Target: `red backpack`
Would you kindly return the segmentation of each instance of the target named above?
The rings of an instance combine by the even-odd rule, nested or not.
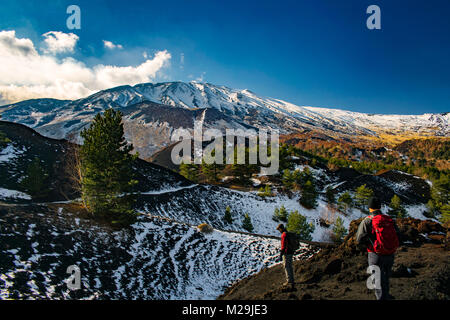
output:
[[[369,248],[369,250],[381,255],[389,255],[394,254],[396,250],[399,246],[399,242],[392,218],[386,215],[379,214],[374,216],[371,216],[372,220],[372,232],[375,236],[375,240],[372,248]]]

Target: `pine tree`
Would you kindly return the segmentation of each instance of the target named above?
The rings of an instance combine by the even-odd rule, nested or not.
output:
[[[391,200],[390,205],[389,204],[390,209],[388,212],[389,215],[399,218],[404,218],[408,216],[406,210],[403,206],[400,198],[396,195],[394,195]]]
[[[234,161],[232,165],[231,164],[231,169],[234,175],[238,182],[244,185],[249,183],[249,179],[252,175],[254,173],[258,172],[258,168],[257,164],[250,164],[249,161],[249,148],[245,148],[245,163],[241,164],[237,164],[238,160],[237,154],[238,156],[238,152],[237,145],[234,150]]]
[[[298,211],[294,211],[289,214],[287,225],[287,229],[289,232],[293,232],[298,234],[300,239],[302,240],[311,241],[313,237],[310,235],[314,232],[315,228],[313,224],[311,223],[308,224],[305,216],[301,215]]]
[[[366,187],[366,183],[362,185],[356,189],[355,201],[357,206],[363,211],[367,212],[368,210],[367,206],[370,199],[373,195],[374,194],[372,189]]]
[[[283,172],[282,179],[282,183],[286,188],[291,189],[293,186],[294,181],[293,176],[293,175],[289,169],[285,169]]]
[[[296,177],[296,182],[303,188],[308,182],[309,180],[313,185],[314,183],[314,177],[309,167],[305,167],[302,172],[299,173],[298,177]]]
[[[317,200],[318,194],[316,190],[315,186],[311,180],[308,180],[303,187],[302,194],[300,200],[300,204],[304,206],[304,207],[308,209],[312,209],[316,207],[317,205]]]
[[[284,206],[283,204],[280,208],[276,207],[274,211],[273,220],[279,222],[277,221],[287,222],[289,213],[288,212]]]
[[[251,220],[251,219],[248,213],[246,213],[244,217],[243,223],[242,227],[249,232],[252,232],[253,230],[253,226]]]
[[[434,202],[437,208],[438,207],[439,208],[444,205],[450,203],[450,176],[447,174],[442,173],[439,179],[433,181],[433,186],[431,190],[431,195]]]
[[[224,216],[224,220],[227,224],[231,224],[232,222],[231,208],[228,206],[227,205]]]
[[[272,191],[269,185],[266,185],[263,189],[263,187],[260,188],[258,192],[258,196],[265,197],[272,197],[273,195]]]
[[[333,232],[333,240],[337,243],[341,243],[343,239],[347,234],[348,232],[344,225],[344,220],[339,217],[335,220],[334,225],[334,226],[332,230]]]
[[[279,220],[283,222],[287,222],[289,213],[288,212],[284,206],[283,204],[280,208],[279,213]]]
[[[133,187],[138,182],[133,179],[133,165],[139,154],[130,154],[133,148],[125,139],[121,112],[108,108],[103,115],[97,114],[89,128],[82,130],[81,137],[85,140],[80,150],[82,181],[82,197],[88,209],[95,217],[104,218],[116,225],[123,226],[132,223],[135,219],[135,213],[132,207],[135,199],[135,194],[131,194]]]
[[[293,165],[291,160],[290,162],[290,156],[292,152],[292,149],[285,144],[281,144],[279,150],[279,171],[284,173],[285,169],[291,169]],[[270,150],[270,145],[268,147]]]
[[[338,208],[341,212],[348,213],[348,211],[351,207],[353,203],[353,200],[349,192],[347,191],[346,190],[338,199]]]
[[[182,162],[179,167],[179,173],[187,179],[193,182],[198,182],[198,179],[199,169],[197,165],[193,163],[188,163]]]
[[[279,212],[280,210],[277,206],[274,210],[274,213],[272,217],[272,220],[276,222],[279,222]]]
[[[299,190],[304,184],[303,179],[303,172],[301,172],[298,168],[291,173],[291,179],[292,181],[291,188],[295,190]]]
[[[428,218],[435,218],[437,213],[438,213],[437,209],[433,200],[431,198],[427,203],[426,205],[427,209],[424,213],[424,215]]]
[[[334,190],[330,187],[328,187],[327,186],[325,195],[327,200],[327,201],[330,205],[335,204],[336,200],[335,194]]]
[[[220,165],[214,162],[210,164],[207,164],[204,160],[204,158],[202,158],[201,172],[206,178],[208,182],[217,182],[218,179],[217,179],[220,168]],[[211,156],[214,157],[215,155],[215,150],[211,151]]]
[[[440,222],[448,227],[450,224],[450,205],[448,204],[446,204],[442,206],[440,210],[441,212]]]
[[[43,198],[47,195],[49,191],[47,187],[46,188],[47,182],[48,174],[45,169],[41,166],[41,162],[39,158],[35,158],[32,162],[27,168],[27,172],[26,177],[22,180],[21,184],[24,189],[34,200]]]

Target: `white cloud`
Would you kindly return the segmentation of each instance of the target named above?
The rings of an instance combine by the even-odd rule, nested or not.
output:
[[[117,44],[117,45],[110,41],[104,40],[103,39],[104,47],[112,50],[117,48],[118,49],[123,49],[123,46],[119,44]]]
[[[43,52],[52,54],[65,53],[69,53],[73,52],[77,42],[80,38],[78,36],[72,33],[65,33],[57,31],[51,31],[43,34],[44,40],[46,47]]]
[[[147,59],[141,64],[137,66],[125,66],[97,65],[93,67],[88,67],[82,62],[70,57],[59,59],[51,53],[56,51],[38,53],[31,39],[18,39],[13,31],[0,31],[0,100],[12,102],[35,98],[78,99],[100,90],[127,84],[132,85],[143,82],[151,82],[161,70],[169,64],[172,55],[165,50],[157,52],[152,58]]]

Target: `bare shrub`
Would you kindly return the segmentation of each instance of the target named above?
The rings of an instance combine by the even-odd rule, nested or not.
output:
[[[332,225],[335,222],[336,218],[337,212],[336,208],[330,205],[327,205],[327,207],[322,209],[321,209],[319,217],[321,225],[323,224],[323,226],[328,227]]]
[[[200,232],[207,234],[211,233],[215,230],[210,225],[206,223],[201,223],[203,224],[198,225],[198,227],[197,227]]]

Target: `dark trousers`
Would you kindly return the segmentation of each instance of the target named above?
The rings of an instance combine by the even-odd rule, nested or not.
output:
[[[385,300],[389,299],[389,279],[391,274],[391,270],[394,263],[394,255],[379,255],[373,252],[368,252],[368,262],[369,266],[372,265],[377,265],[380,269],[381,274],[380,275],[380,279],[381,289],[375,289],[375,293],[377,300]]]
[[[294,283],[293,261],[293,255],[291,254],[284,254],[283,257],[283,264],[285,271],[286,279],[289,284],[293,285]]]

